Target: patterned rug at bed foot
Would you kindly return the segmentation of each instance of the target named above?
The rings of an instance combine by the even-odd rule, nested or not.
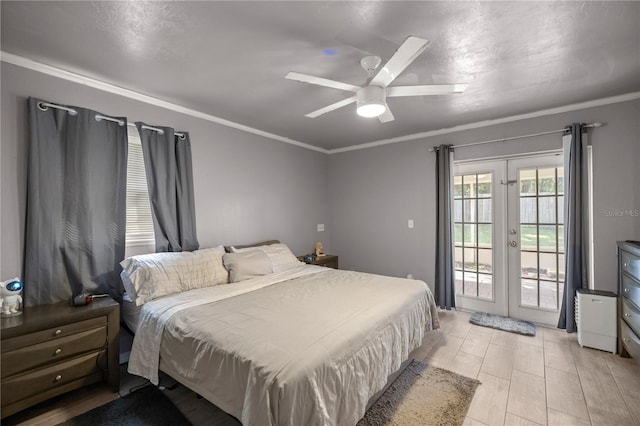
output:
[[[509,332],[530,336],[535,336],[536,332],[536,325],[530,322],[487,313],[475,312],[470,317],[469,322],[473,324],[485,327],[493,328]]]
[[[137,426],[164,425],[169,426],[188,426],[192,425],[167,397],[164,393],[155,386],[149,385],[115,400],[60,424],[59,426],[114,426],[118,425]]]
[[[417,425],[462,425],[476,390],[480,382],[476,380],[414,360],[390,386],[375,404],[371,407],[356,426]]]

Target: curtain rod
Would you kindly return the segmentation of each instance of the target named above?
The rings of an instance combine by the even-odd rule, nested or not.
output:
[[[457,145],[452,145],[453,149],[457,148],[466,147],[485,144],[491,143],[502,142],[519,139],[539,136],[562,132],[564,132],[568,129],[564,128],[562,129],[554,130],[543,132],[511,137],[497,139],[484,141],[465,144]],[[597,122],[584,125],[583,128],[594,128],[601,127],[603,123]],[[438,147],[434,147],[427,150],[430,152],[439,149]]]
[[[50,107],[67,111],[70,115],[75,116],[78,114],[76,110],[71,108],[55,104],[44,102],[39,102],[38,107],[40,110],[45,111]],[[125,123],[123,120],[98,114],[94,117],[98,122],[104,120],[113,122],[117,123],[122,127]],[[142,125],[141,128],[143,129],[155,131],[162,135],[165,131],[162,129],[145,125]],[[174,132],[174,135],[178,136],[181,139],[185,139],[184,133]],[[136,127],[135,123],[128,123],[127,122],[128,126]]]

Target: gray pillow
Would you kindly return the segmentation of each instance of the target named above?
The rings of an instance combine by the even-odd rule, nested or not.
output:
[[[264,241],[252,244],[244,245],[240,245],[224,246],[225,250],[228,254],[233,252],[232,247],[236,249],[240,249],[269,245],[280,243],[280,241],[278,240],[266,240],[268,241]]]
[[[266,253],[257,250],[240,253],[228,253],[224,254],[223,259],[224,266],[229,272],[229,282],[232,283],[272,273],[272,262]]]

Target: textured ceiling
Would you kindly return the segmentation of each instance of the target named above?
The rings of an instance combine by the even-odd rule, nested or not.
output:
[[[1,2],[1,50],[94,78],[254,128],[324,148],[331,149],[535,111],[640,90],[640,2],[632,2],[142,2]],[[387,101],[397,120],[385,124],[355,115],[355,104],[313,119],[303,115],[351,95],[346,92],[283,79],[286,72],[295,71],[360,85],[367,77],[359,65],[360,58],[373,53],[387,59],[409,34],[431,40],[429,48],[391,85],[469,83],[466,93],[446,96],[391,98]]]

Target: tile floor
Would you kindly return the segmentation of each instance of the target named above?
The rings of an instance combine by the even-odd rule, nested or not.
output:
[[[640,425],[640,366],[630,360],[602,351],[580,347],[575,333],[571,334],[555,329],[539,327],[535,337],[523,336],[473,325],[468,322],[469,314],[463,312],[448,311],[440,313],[441,329],[428,335],[423,344],[413,355],[426,362],[480,380],[483,384],[477,389],[464,425]]]

